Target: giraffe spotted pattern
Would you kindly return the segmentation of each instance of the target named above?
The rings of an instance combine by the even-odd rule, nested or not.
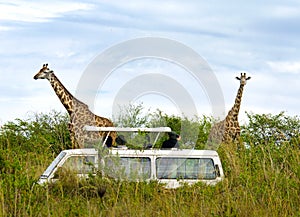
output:
[[[89,144],[104,138],[107,134],[107,132],[87,132],[83,129],[85,125],[95,126],[100,127],[114,127],[112,121],[107,118],[95,115],[91,112],[86,104],[80,101],[73,96],[64,86],[55,75],[53,71],[48,68],[48,64],[44,64],[42,68],[39,71],[34,77],[34,79],[47,79],[50,83],[61,102],[66,109],[69,115],[70,119],[69,128],[71,140],[73,148],[84,148],[85,144]],[[111,145],[115,143],[115,140],[117,136],[116,132],[111,132],[109,135],[112,141],[108,141],[106,145]]]

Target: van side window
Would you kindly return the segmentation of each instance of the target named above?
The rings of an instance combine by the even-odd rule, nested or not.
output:
[[[216,174],[213,160],[209,158],[183,158],[165,157],[161,157],[156,159],[156,173],[158,179],[216,179]]]
[[[94,171],[95,156],[70,156],[65,162],[62,167],[66,169],[70,170],[77,174],[84,174],[93,173]]]
[[[105,173],[109,176],[115,178],[125,178],[130,180],[143,179],[149,179],[151,176],[151,162],[149,157],[114,157],[113,156],[105,158]]]

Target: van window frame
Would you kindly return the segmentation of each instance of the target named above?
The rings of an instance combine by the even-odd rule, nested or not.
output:
[[[66,153],[64,152],[60,152],[59,154],[52,162],[41,176],[41,177],[45,178],[44,177],[48,178],[53,172],[57,166],[66,155]]]

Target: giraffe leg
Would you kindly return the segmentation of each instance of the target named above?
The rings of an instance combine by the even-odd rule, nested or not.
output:
[[[70,137],[72,145],[72,148],[76,148],[77,146],[77,144],[75,136],[74,127],[73,123],[69,123],[68,126],[69,131],[70,133]]]
[[[111,132],[110,136],[112,141],[111,142],[112,146],[117,146],[116,142],[117,134],[116,132]]]
[[[244,146],[241,140],[240,139],[240,131],[238,131],[237,133],[236,131],[235,139],[235,143],[237,147],[237,150],[241,150],[245,147]]]

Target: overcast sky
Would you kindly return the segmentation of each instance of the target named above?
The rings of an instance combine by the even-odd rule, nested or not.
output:
[[[81,77],[87,67],[99,54],[112,47],[130,40],[145,37],[158,37],[176,41],[194,50],[208,63],[216,77],[221,88],[224,99],[226,113],[232,106],[240,83],[234,78],[245,71],[251,78],[245,87],[240,114],[241,120],[245,119],[245,112],[277,114],[283,110],[289,115],[299,115],[300,71],[300,2],[295,0],[281,1],[277,0],[267,1],[209,1],[153,1],[91,1],[16,1],[11,1],[0,1],[0,76],[1,80],[0,91],[0,124],[19,118],[25,118],[37,112],[48,112],[52,110],[65,111],[47,80],[34,80],[33,77],[44,63],[49,63],[49,66],[69,91],[74,94]],[[196,101],[197,115],[211,114],[211,108],[204,90],[197,90],[190,72],[177,64],[159,59],[146,58],[129,62],[115,69],[105,81],[95,100],[91,108],[97,114],[111,118],[113,100],[121,89],[137,76],[153,73],[169,77],[180,84]],[[162,94],[142,95],[135,100],[143,103],[145,107],[153,109],[158,108],[168,113],[180,112],[173,98]]]

